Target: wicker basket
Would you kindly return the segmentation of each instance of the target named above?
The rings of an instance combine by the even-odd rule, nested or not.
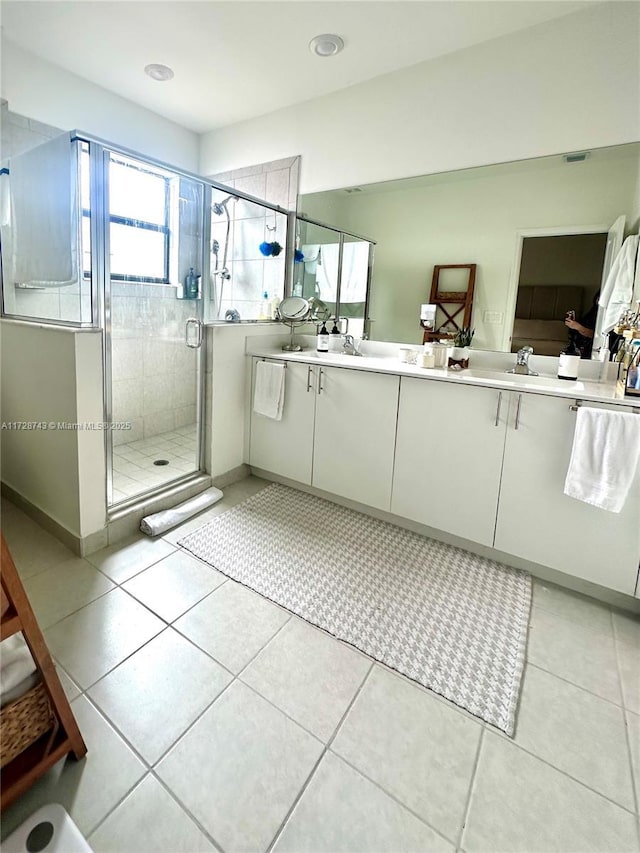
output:
[[[24,694],[0,710],[0,767],[4,767],[31,744],[47,732],[52,732],[45,754],[49,751],[58,729],[58,721],[52,710],[48,695],[43,682],[40,682]]]

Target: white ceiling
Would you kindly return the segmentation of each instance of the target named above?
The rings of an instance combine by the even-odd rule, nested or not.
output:
[[[588,4],[588,0],[504,2],[500,0],[440,0],[391,0],[287,1],[213,0],[158,2],[154,0],[43,1],[5,0],[1,3],[3,36],[45,59],[197,132],[204,132],[316,97],[392,71],[577,11]],[[340,34],[346,43],[344,53],[329,59],[314,57],[307,48],[312,36],[326,32]],[[175,70],[175,79],[165,83],[154,82],[142,72],[148,63],[164,63]]]

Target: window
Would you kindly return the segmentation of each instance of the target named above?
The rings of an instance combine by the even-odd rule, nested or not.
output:
[[[169,218],[171,181],[166,174],[136,160],[111,153],[109,168],[110,276],[112,280],[169,284],[170,230]],[[88,190],[85,196],[83,192],[83,230],[88,239],[90,216]],[[88,175],[89,162],[87,156],[82,164]],[[88,189],[88,179],[81,184]],[[87,238],[84,245],[90,245]]]

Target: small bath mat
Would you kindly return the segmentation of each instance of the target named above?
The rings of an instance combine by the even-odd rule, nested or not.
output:
[[[444,697],[509,734],[513,733],[525,654],[532,581],[527,574],[294,489],[274,483],[181,540],[180,545],[221,572]]]

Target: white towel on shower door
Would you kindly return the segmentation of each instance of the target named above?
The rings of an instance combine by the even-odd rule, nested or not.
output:
[[[9,162],[10,215],[13,238],[13,283],[36,287],[55,287],[70,286],[79,282],[79,211],[77,145],[71,143],[69,134],[65,133],[20,155],[11,158]]]
[[[581,406],[578,410],[572,450],[564,491],[566,495],[611,512],[620,512],[628,495],[640,457],[640,415]]]
[[[260,361],[257,364],[253,406],[254,412],[265,417],[281,421],[284,405],[285,377],[285,364]]]

